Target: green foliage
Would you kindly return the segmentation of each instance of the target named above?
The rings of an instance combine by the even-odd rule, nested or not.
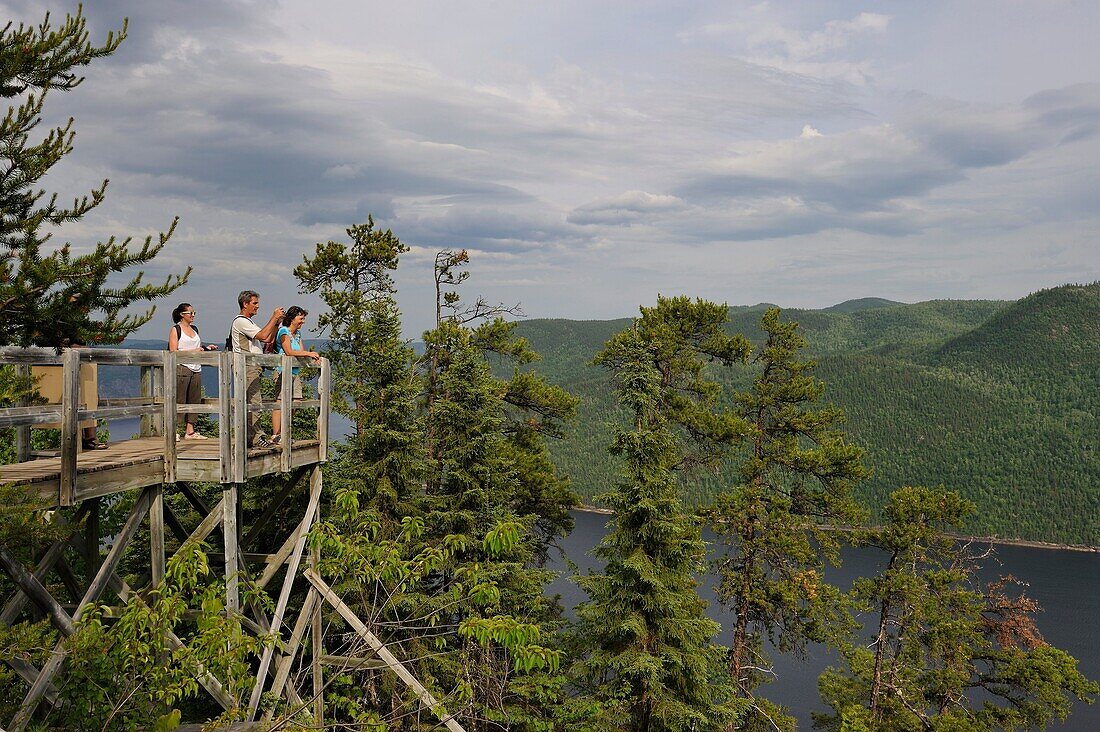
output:
[[[878,628],[871,647],[851,641],[843,648],[844,668],[826,670],[819,683],[822,696],[834,713],[816,715],[815,726],[822,729],[880,731],[1042,729],[1052,722],[1066,719],[1073,698],[1092,701],[1100,691],[1100,685],[1081,676],[1073,657],[1044,643],[1031,618],[1039,609],[1034,600],[1005,591],[1013,582],[1009,576],[983,590],[975,585],[977,562],[983,558],[943,533],[960,529],[975,506],[951,491],[911,487],[893,492],[885,511],[886,525],[863,533],[860,540],[888,552],[889,562],[881,574],[856,581],[850,595],[857,610],[871,615]]]
[[[13,27],[10,23],[0,32],[0,97],[16,100],[0,123],[0,159],[4,160],[5,173],[0,182],[0,245],[6,254],[0,259],[0,309],[6,314],[6,326],[0,333],[0,345],[60,346],[64,341],[116,343],[152,318],[152,309],[139,316],[124,313],[132,303],[151,301],[174,291],[188,276],[170,277],[161,285],[144,284],[141,272],[118,287],[118,275],[130,268],[147,264],[163,249],[175,227],[131,250],[131,239],[101,241],[88,253],[76,253],[68,243],[53,252],[43,251],[55,226],[79,220],[104,199],[107,181],[68,207],[58,205],[58,194],[48,196],[37,187],[50,170],[73,150],[73,120],[50,130],[40,142],[31,142],[31,136],[40,124],[48,92],[70,91],[83,80],[73,70],[114,52],[126,35],[126,24],[118,33],[109,33],[102,47],[89,42],[85,19],[79,10],[56,29],[51,27],[48,15],[41,25]]]
[[[149,725],[170,730],[180,720],[180,702],[206,694],[197,681],[203,670],[213,674],[231,694],[243,694],[250,690],[251,670],[248,657],[260,651],[260,641],[243,632],[238,619],[224,615],[224,585],[210,572],[203,549],[197,544],[186,545],[168,562],[165,583],[145,599],[133,594],[119,616],[109,623],[107,605],[90,606],[83,614],[76,633],[65,642],[70,657],[58,685],[67,703],[50,713],[47,720],[73,730],[132,729]],[[232,711],[219,720],[232,721]],[[183,619],[189,610],[195,618]],[[184,644],[173,641],[177,635]]]
[[[502,725],[517,729],[547,729],[544,706],[563,693],[558,671],[561,655],[554,638],[560,609],[543,593],[550,573],[540,568],[553,541],[572,524],[567,511],[577,498],[554,472],[544,438],[562,433],[562,421],[571,417],[576,403],[563,390],[517,368],[537,357],[496,310],[479,301],[469,309],[451,288],[467,279],[465,252],[442,252],[436,261],[438,325],[425,335],[426,353],[418,360],[402,336],[391,273],[404,248],[391,232],[375,232],[371,223],[349,229],[352,246],[328,242],[297,270],[303,291],[319,292],[331,309],[321,319],[330,332],[339,410],[351,418],[357,429],[326,470],[326,484],[336,497],[310,539],[322,554],[321,571],[387,645],[415,662],[416,674],[446,708],[463,708],[468,730]],[[350,672],[326,701],[336,719],[361,724],[417,728],[408,711],[420,705],[391,674],[372,670]],[[488,359],[511,368],[511,378],[497,377]]]
[[[624,462],[624,480],[603,499],[616,510],[610,531],[594,552],[607,563],[603,571],[577,579],[590,598],[577,608],[578,624],[574,631],[579,654],[570,674],[582,697],[590,698],[598,728],[629,730],[684,730],[723,729],[735,720],[739,711],[722,665],[722,649],[712,642],[720,627],[706,617],[694,576],[702,567],[704,548],[698,525],[684,513],[677,495],[677,477],[686,467],[715,464],[729,444],[748,432],[748,426],[734,415],[715,408],[721,388],[703,375],[706,361],[729,365],[745,358],[750,348],[743,338],[726,336],[722,331],[727,308],[685,298],[659,299],[656,308],[642,308],[639,320],[610,340],[596,358],[614,377],[618,399],[629,415],[628,427],[616,427],[610,451]],[[577,714],[576,701],[565,710],[567,715]]]
[[[740,696],[750,699],[749,712],[743,722],[746,728],[793,727],[793,721],[772,704],[755,696],[756,688],[765,681],[771,668],[764,649],[765,639],[782,651],[802,651],[808,641],[827,642],[848,625],[840,591],[823,580],[825,564],[839,562],[839,535],[824,528],[857,524],[864,513],[852,497],[852,485],[869,474],[862,464],[862,451],[849,443],[838,429],[844,415],[834,407],[818,405],[825,385],[813,376],[814,362],[800,357],[806,343],[796,322],[781,320],[779,308],[771,308],[761,317],[761,330],[767,335],[752,359],[758,371],[751,390],[734,395],[737,413],[749,427],[749,447],[740,464],[740,481],[720,493],[714,507],[708,513],[716,533],[726,548],[715,564],[719,577],[718,598],[733,610],[736,620],[731,639],[728,669]]]

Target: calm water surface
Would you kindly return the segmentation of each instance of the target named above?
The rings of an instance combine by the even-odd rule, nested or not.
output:
[[[1009,573],[1030,584],[1027,592],[1045,609],[1038,619],[1039,628],[1048,642],[1067,651],[1079,660],[1079,667],[1090,679],[1100,678],[1100,553],[1093,553],[1006,546],[998,546],[996,556],[999,563],[988,561],[981,575],[988,580]],[[773,652],[778,679],[763,688],[762,695],[789,707],[800,722],[800,729],[809,730],[811,711],[826,711],[817,694],[816,678],[835,658],[822,647],[814,645],[803,662]],[[604,535],[608,516],[586,512],[573,512],[577,527],[562,543],[568,558],[577,565],[581,575],[600,565],[590,553]],[[828,572],[827,579],[847,589],[855,577],[873,575],[884,565],[884,556],[875,550],[861,549],[845,551],[843,567]],[[1051,729],[1100,732],[1100,703],[1091,706],[1078,702],[1066,723]],[[550,588],[551,593],[560,593],[564,604],[570,610],[585,598],[583,592],[567,578],[564,560],[558,560],[553,568],[564,573]],[[708,614],[725,628],[733,627],[733,616],[716,602],[713,591],[714,578],[709,576],[700,593],[709,603]],[[728,645],[726,638],[719,638],[719,642]]]

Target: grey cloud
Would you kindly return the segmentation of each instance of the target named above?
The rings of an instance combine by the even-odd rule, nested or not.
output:
[[[685,209],[686,205],[683,200],[671,195],[657,195],[634,189],[613,197],[598,200],[575,208],[566,218],[569,223],[580,225],[602,224],[625,225],[662,216]]]

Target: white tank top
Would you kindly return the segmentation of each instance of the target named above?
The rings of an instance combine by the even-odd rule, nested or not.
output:
[[[201,348],[201,339],[197,333],[194,335],[187,335],[181,327],[178,342],[177,350],[181,351],[192,350],[196,350]],[[201,372],[201,364],[183,363],[182,365],[195,372]]]

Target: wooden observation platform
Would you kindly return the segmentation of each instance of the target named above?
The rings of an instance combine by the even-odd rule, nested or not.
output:
[[[7,729],[16,732],[32,722],[38,705],[64,703],[53,683],[66,657],[65,638],[73,634],[85,608],[113,596],[125,604],[163,581],[169,547],[204,541],[218,529],[222,535],[227,614],[238,619],[245,631],[280,638],[254,661],[255,681],[250,690],[228,690],[206,670],[197,680],[224,710],[238,710],[246,722],[256,719],[264,692],[286,700],[289,709],[313,714],[313,726],[323,725],[324,665],[360,667],[367,663],[392,670],[452,732],[463,731],[454,717],[443,713],[435,699],[320,577],[317,554],[306,551],[307,536],[319,514],[323,465],[328,455],[331,378],[329,361],[321,359],[316,399],[292,401],[292,380],[282,379],[281,410],[281,446],[252,450],[246,444],[249,415],[278,408],[277,401],[247,402],[248,367],[314,366],[310,359],[241,353],[187,352],[181,358],[217,372],[218,396],[182,409],[218,418],[218,439],[177,441],[176,373],[178,352],[97,348],[66,349],[0,348],[0,366],[13,366],[20,375],[30,376],[34,366],[61,370],[61,394],[58,402],[0,408],[0,428],[15,428],[17,463],[0,466],[0,485],[25,490],[29,503],[43,509],[74,507],[54,515],[67,535],[39,554],[30,570],[12,553],[19,548],[0,546],[0,566],[18,588],[0,609],[0,624],[10,625],[28,616],[49,618],[62,637],[41,670],[19,657],[5,660],[29,686],[26,697]],[[140,368],[140,394],[132,397],[93,400],[81,378],[81,366],[90,364]],[[255,554],[247,544],[262,529],[275,530],[273,518],[309,473],[306,511],[296,525],[280,527],[285,539],[273,554]],[[360,645],[372,658],[326,655],[320,611],[325,602],[335,609],[359,637]],[[135,418],[142,420],[137,437],[111,441],[106,450],[81,451],[81,426],[89,421]],[[239,493],[246,480],[267,475],[285,475],[285,482],[250,527],[242,527]],[[148,584],[132,589],[117,571],[126,548],[147,520],[149,540]],[[112,537],[101,537],[100,522],[104,499],[133,490],[137,495],[121,528]],[[271,615],[257,602],[241,603],[240,584],[262,590],[281,576],[282,583]],[[191,529],[165,505],[165,492],[180,492],[203,519]],[[60,429],[60,449],[49,455],[31,450],[31,428]],[[296,689],[292,668],[307,642],[312,649],[310,694]],[[292,439],[292,411],[317,409],[316,432],[308,439]],[[284,622],[296,578],[306,579],[308,590],[292,626]],[[191,483],[221,483],[221,499],[209,506]],[[77,557],[87,576],[77,576],[68,558]],[[65,596],[51,594],[46,585],[64,588]]]

